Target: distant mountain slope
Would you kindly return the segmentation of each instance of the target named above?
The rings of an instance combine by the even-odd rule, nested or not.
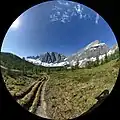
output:
[[[39,56],[34,57],[36,56],[30,56],[26,58],[26,62],[27,61],[31,62],[37,65],[40,65],[48,67],[65,66],[63,65],[69,64],[67,63],[69,62],[65,61],[66,57],[65,55],[55,52],[47,52]]]
[[[66,57],[62,54],[55,52],[47,52],[39,56],[33,57],[35,56],[30,57],[30,56],[26,58],[28,59],[32,59],[30,58],[34,59],[42,61],[40,62],[51,63],[58,63],[63,62]]]
[[[118,53],[119,51],[118,44],[113,45],[112,49],[111,47],[110,49],[107,44],[103,43],[99,43],[101,42],[98,40],[96,40],[87,45],[85,47],[81,49],[77,52],[68,57],[65,56],[65,55],[55,52],[47,52],[41,55],[37,56],[31,56],[27,57],[24,59],[22,59],[19,57],[10,53],[4,53],[2,52],[0,56],[1,58],[1,65],[5,67],[10,67],[11,69],[15,69],[22,70],[24,66],[25,67],[27,71],[28,70],[34,67],[40,67],[38,68],[49,67],[62,67],[66,65],[69,66],[75,66],[77,63],[79,66],[80,67],[85,67],[87,63],[87,62],[91,61],[95,61],[99,59],[100,61],[104,60],[106,55],[109,56],[111,56],[112,55],[112,59],[117,57],[118,55],[119,57]],[[117,55],[113,55],[114,53]],[[115,52],[118,51],[117,53]]]
[[[110,49],[107,44],[103,43],[99,43],[101,42],[98,40],[96,40],[92,42],[85,47],[81,50],[69,57],[68,57],[67,61],[68,60],[70,64],[74,66],[77,62],[77,61],[79,62],[79,66],[81,67],[85,67],[87,62],[90,61],[96,61],[97,59],[97,57],[100,61],[103,60],[104,60],[106,55],[109,56],[110,56],[115,53],[116,50],[120,50],[118,49],[118,45],[117,44],[113,45],[114,46]]]
[[[1,52],[0,55],[0,62],[1,66],[3,66],[7,68],[14,69],[23,70],[23,67],[27,68],[25,69],[28,70],[34,67],[35,65],[31,63],[28,63],[30,62],[23,60],[25,59],[22,59],[16,55],[15,55],[11,53]]]
[[[82,60],[86,58],[87,59],[89,59],[93,57],[93,58],[98,57],[101,55],[102,55],[108,52],[109,51],[109,47],[104,43],[101,43],[97,40],[94,41],[89,44],[84,48],[76,53],[69,57],[68,58],[67,60],[69,61],[76,60]]]
[[[116,52],[114,51],[119,51],[119,49],[118,44],[113,45],[112,47],[107,54],[110,55],[114,53]]]
[[[110,49],[107,44],[103,43],[99,43],[101,42],[98,40],[96,40],[92,42],[87,45],[83,48],[81,49],[77,52],[68,57],[65,57],[64,55],[54,52],[48,52],[39,56],[37,56],[27,57],[26,60],[33,63],[37,65],[47,66],[48,67],[63,66],[67,65],[74,66],[79,62],[79,66],[82,67],[84,67],[88,61],[96,61],[98,57],[99,60],[103,60],[103,58],[104,60],[106,53],[108,57],[109,56],[115,53],[116,50],[118,50],[118,46],[117,44],[113,45],[114,46]]]

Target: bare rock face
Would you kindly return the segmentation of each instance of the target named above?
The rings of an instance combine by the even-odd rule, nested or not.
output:
[[[106,54],[109,50],[108,46],[104,43],[101,43],[97,40],[95,40],[95,41],[89,44],[84,48],[82,49],[72,56],[68,58],[69,61],[73,60],[77,61],[75,60],[82,60],[86,58],[87,59],[89,59],[93,57],[99,57],[101,55]]]
[[[82,59],[86,58],[97,57],[106,53],[110,50],[109,49],[107,45],[102,43],[97,44],[93,45],[83,52],[83,54],[81,54],[80,58]]]
[[[113,50],[119,50],[118,44],[116,44],[110,49]]]
[[[39,59],[41,62],[50,63],[57,63],[64,62],[64,59],[67,58],[63,55],[56,52],[47,52],[41,55],[36,57],[32,57],[33,58]],[[27,57],[30,58],[31,58],[31,57]]]
[[[118,44],[116,44],[111,48],[110,48],[106,45],[108,44],[102,43],[98,40],[96,40],[92,42],[83,48],[81,49],[77,52],[68,57],[67,57],[62,54],[55,52],[47,52],[39,56],[34,57],[31,59],[35,59],[41,62],[50,64],[52,64],[50,63],[54,64],[58,63],[56,64],[62,63],[61,65],[63,66],[67,65],[71,66],[75,66],[77,63],[78,62],[79,62],[79,66],[82,67],[83,67],[87,64],[86,63],[90,61],[94,61],[98,58],[100,60],[105,58],[105,55],[110,55],[114,53],[115,51],[119,49],[118,46]]]

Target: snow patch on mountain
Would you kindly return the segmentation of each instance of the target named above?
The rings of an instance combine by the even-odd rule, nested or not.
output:
[[[33,64],[38,65],[44,66],[47,67],[54,67],[67,66],[65,65],[71,66],[75,66],[77,63],[79,66],[80,67],[85,67],[85,66],[88,61],[93,61],[94,63],[97,59],[97,57],[100,61],[103,60],[104,60],[106,55],[109,56],[115,53],[115,52],[118,48],[118,45],[114,45],[113,48],[109,49],[109,47],[104,43],[100,43],[100,41],[98,40],[96,40],[92,42],[85,47],[80,50],[77,52],[68,57],[65,57],[64,55],[54,52],[49,52],[45,53],[42,55],[35,57],[27,57],[26,60],[33,63]]]
[[[99,60],[104,60],[105,58],[105,54],[99,56]]]
[[[85,47],[84,50],[86,50],[90,48],[95,46],[96,44],[98,46],[100,42],[98,41],[100,40],[96,40],[92,42]]]
[[[36,65],[41,65],[42,62],[38,59],[26,58],[26,61],[30,62]]]
[[[64,66],[70,63],[68,61],[57,63],[52,63],[40,62],[42,61],[38,59],[34,60],[36,59],[27,58],[29,59],[26,59],[26,61],[31,62],[36,65],[39,65],[47,67],[57,67]]]

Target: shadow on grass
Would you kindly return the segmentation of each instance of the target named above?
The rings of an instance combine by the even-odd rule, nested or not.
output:
[[[85,114],[90,113],[102,103],[103,103],[103,102],[109,95],[109,90],[105,89],[107,90],[104,90],[101,94],[94,98],[98,100],[97,103],[92,106],[88,111],[81,115],[82,116],[87,115]]]

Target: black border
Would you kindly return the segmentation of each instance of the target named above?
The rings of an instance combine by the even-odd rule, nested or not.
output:
[[[44,119],[32,114],[25,110],[18,104],[12,99],[12,97],[6,89],[6,88],[2,80],[2,77],[0,73],[1,80],[0,83],[0,119],[3,120],[10,119],[14,120],[18,119],[23,120],[27,120]],[[86,119],[91,120],[107,119],[114,118],[112,119],[118,118],[119,120],[120,116],[119,118],[120,96],[119,87],[120,83],[119,79],[120,75],[119,75],[118,79],[114,88],[109,97],[97,108],[90,113],[85,113],[85,115],[83,115],[77,118],[74,119],[78,120],[77,119],[83,120]],[[37,4],[40,4],[40,2],[46,2],[43,0],[42,1],[38,0],[24,1],[26,0],[22,1],[3,1],[6,3],[1,2],[0,5],[1,5],[0,8],[2,12],[0,19],[4,21],[0,23],[2,26],[0,28],[1,32],[0,34],[1,46],[5,35],[12,22],[20,15],[24,12],[31,7],[32,7]],[[80,3],[85,5],[93,9],[94,10],[103,17],[110,26],[114,33],[119,45],[119,35],[117,29],[119,30],[117,23],[118,16],[119,14],[117,10],[115,10],[116,6],[117,3],[116,3],[112,1],[106,1],[106,4],[105,1],[98,0],[100,1],[94,0],[80,0]]]

